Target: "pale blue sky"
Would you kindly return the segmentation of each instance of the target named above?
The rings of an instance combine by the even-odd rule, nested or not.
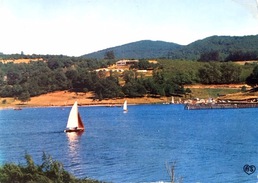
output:
[[[26,54],[60,54],[72,56],[77,56],[107,48],[145,39],[152,40],[160,40],[185,45],[197,40],[205,38],[214,35],[228,35],[233,36],[254,35],[258,34],[258,9],[256,0],[0,0],[0,52],[7,53],[19,53],[22,51]]]

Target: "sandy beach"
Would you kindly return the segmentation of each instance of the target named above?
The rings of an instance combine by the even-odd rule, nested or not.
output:
[[[93,99],[93,95],[91,92],[85,93],[79,93],[64,91],[57,91],[55,92],[49,93],[34,97],[31,97],[30,101],[23,103],[21,101],[12,99],[10,98],[1,98],[1,101],[6,100],[6,104],[1,103],[0,108],[1,109],[7,108],[26,107],[41,107],[62,106],[71,106],[76,101],[78,101],[78,104],[82,106],[122,106],[123,102],[126,100],[128,101],[128,105],[143,104],[153,104],[170,102],[171,101],[171,97],[165,97],[155,98],[151,97],[131,98],[106,99],[99,101],[100,100],[95,100]]]
[[[23,103],[21,101],[10,98],[0,98],[1,102],[0,105],[0,109],[10,108],[23,107],[40,107],[63,106],[71,106],[76,101],[78,101],[78,104],[82,106],[122,106],[122,105],[126,99],[128,101],[128,105],[143,104],[150,104],[167,103],[171,102],[171,97],[146,97],[148,96],[137,98],[122,98],[112,99],[94,100],[94,94],[91,92],[84,93],[80,93],[64,91],[58,91],[34,97],[31,97],[30,101]],[[199,89],[210,88],[233,88],[240,89],[244,84],[232,84],[230,85],[186,85],[185,88],[195,89],[195,88]],[[257,92],[250,94],[239,93],[227,95],[219,98],[224,99],[242,99],[253,98],[257,96]],[[178,97],[174,97],[175,102],[182,101]],[[249,90],[250,88],[248,85],[247,87]]]

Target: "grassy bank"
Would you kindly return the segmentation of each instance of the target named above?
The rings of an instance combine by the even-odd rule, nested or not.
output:
[[[218,96],[230,94],[239,92],[242,90],[238,89],[230,89],[214,88],[202,88],[204,89],[197,88],[193,88],[191,89],[192,93],[191,95],[193,99],[194,98],[206,98],[204,99],[211,98],[217,98]]]
[[[25,156],[26,164],[22,165],[22,164],[7,163],[2,166],[0,166],[0,182],[3,182],[8,183],[6,182],[15,183],[69,183],[99,183],[101,182],[96,180],[90,179],[79,179],[67,171],[63,169],[63,164],[57,161],[52,159],[52,157],[44,153],[43,152],[42,160],[42,164],[40,165],[36,165],[33,160],[31,156],[29,154],[25,154]]]

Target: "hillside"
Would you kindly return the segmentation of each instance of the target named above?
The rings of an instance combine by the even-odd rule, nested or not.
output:
[[[109,51],[113,51],[116,59],[129,58],[139,59],[144,58],[158,58],[163,57],[167,55],[169,51],[177,49],[183,46],[173,43],[171,43],[162,41],[158,41],[142,40],[144,41],[139,41],[118,46],[102,50],[88,54],[82,56],[82,57],[87,58],[92,58],[103,59],[105,55],[105,53]]]
[[[254,35],[256,36],[244,36],[240,37],[236,36],[213,36],[200,40],[198,40],[188,45],[182,47],[176,50],[172,50],[169,55],[169,58],[174,59],[190,59],[195,60],[199,59],[202,53],[205,53],[213,51],[218,51],[220,54],[220,60],[224,60],[226,56],[228,56],[230,53],[239,51],[244,52],[256,52],[257,54],[258,46],[258,35]]]
[[[214,51],[219,52],[220,60],[224,60],[229,54],[240,51],[244,53],[256,53],[258,56],[258,35],[251,35],[249,36],[213,36],[200,40],[194,42],[184,46],[178,44],[161,41],[155,41],[145,40],[126,44],[98,51],[88,54],[81,56],[87,58],[92,58],[103,59],[106,52],[109,51],[113,51],[116,59],[126,58],[130,59],[131,58],[139,59],[144,58],[162,58],[179,59],[198,60],[202,54]]]

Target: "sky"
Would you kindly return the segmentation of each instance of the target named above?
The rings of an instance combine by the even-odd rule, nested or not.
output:
[[[7,54],[23,53],[26,54],[46,54],[74,56],[80,56],[89,53],[124,44],[142,40],[158,40],[176,43],[182,45],[186,45],[200,39],[215,35],[235,36],[254,35],[258,35],[258,0],[0,0],[0,52]]]

